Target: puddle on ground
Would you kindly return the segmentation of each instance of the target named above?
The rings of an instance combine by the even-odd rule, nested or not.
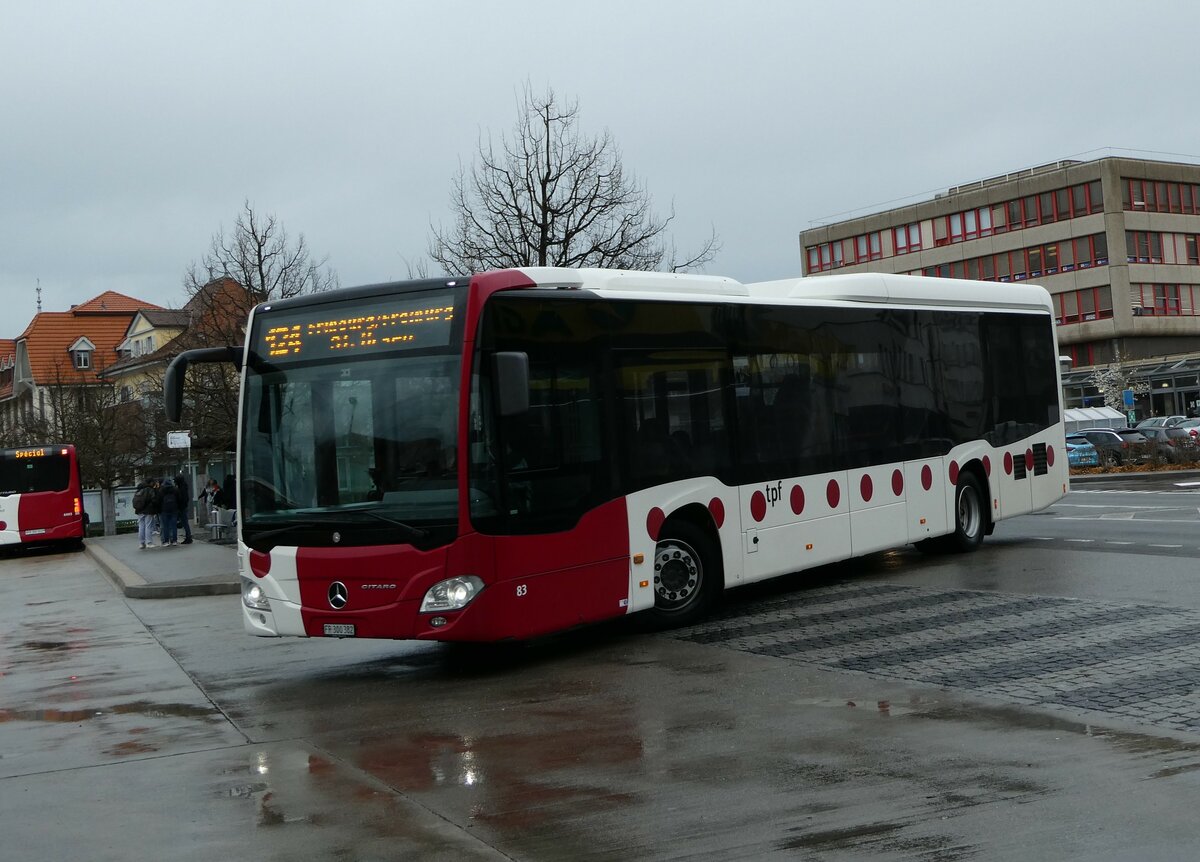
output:
[[[211,723],[220,721],[220,713],[216,708],[177,703],[163,704],[144,701],[88,709],[67,710],[50,708],[38,709],[0,709],[0,723],[18,721],[57,723],[78,723],[108,716],[133,714],[151,717],[170,717],[199,719]]]

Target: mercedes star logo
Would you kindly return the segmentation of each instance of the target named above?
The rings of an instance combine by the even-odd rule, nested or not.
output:
[[[348,598],[348,590],[345,584],[339,581],[331,583],[328,592],[328,601],[332,608],[341,610],[347,604]]]

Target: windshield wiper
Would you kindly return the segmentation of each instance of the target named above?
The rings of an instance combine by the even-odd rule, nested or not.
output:
[[[362,514],[401,528],[412,538],[420,539],[428,536],[428,531],[411,525],[375,511],[374,510],[358,510],[353,514]]]
[[[259,532],[253,523],[245,523],[242,528],[252,532],[248,538],[257,541],[265,540],[299,530],[341,528],[353,526],[353,522],[349,522],[341,517],[331,517],[327,519],[313,519],[290,522],[283,526]],[[364,515],[400,528],[404,531],[407,537],[413,539],[422,539],[428,537],[428,532],[380,513],[368,510],[359,510],[353,513],[345,512],[336,514],[340,516],[352,514],[357,515]]]
[[[258,527],[249,523],[243,525],[243,530],[255,531],[248,537],[256,541],[268,539],[280,535],[299,530],[313,529],[332,526],[329,522],[321,521],[297,521],[278,528],[270,529],[261,532],[257,532]]]

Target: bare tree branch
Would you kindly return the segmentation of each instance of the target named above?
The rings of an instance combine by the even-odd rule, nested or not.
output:
[[[451,182],[450,204],[454,222],[447,228],[432,226],[428,255],[449,274],[463,274],[490,269],[527,266],[598,267],[681,271],[699,268],[711,260],[720,247],[715,230],[697,251],[680,258],[666,232],[675,212],[662,220],[654,214],[647,188],[624,170],[620,152],[608,133],[588,138],[578,130],[578,102],[561,103],[552,89],[537,97],[526,83],[519,105],[519,116],[510,134],[502,136],[498,147],[489,139],[478,141],[476,159],[469,171],[461,167]]]

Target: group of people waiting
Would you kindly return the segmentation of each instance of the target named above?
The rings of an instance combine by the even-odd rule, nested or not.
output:
[[[193,541],[190,519],[192,501],[186,476],[181,472],[175,478],[153,479],[144,480],[136,486],[133,501],[133,509],[137,517],[139,548],[144,549],[153,545],[154,535],[159,534],[161,546],[190,545]],[[211,509],[219,508],[224,505],[224,493],[216,480],[210,480],[195,500]],[[181,542],[177,536],[181,527],[185,535]]]

